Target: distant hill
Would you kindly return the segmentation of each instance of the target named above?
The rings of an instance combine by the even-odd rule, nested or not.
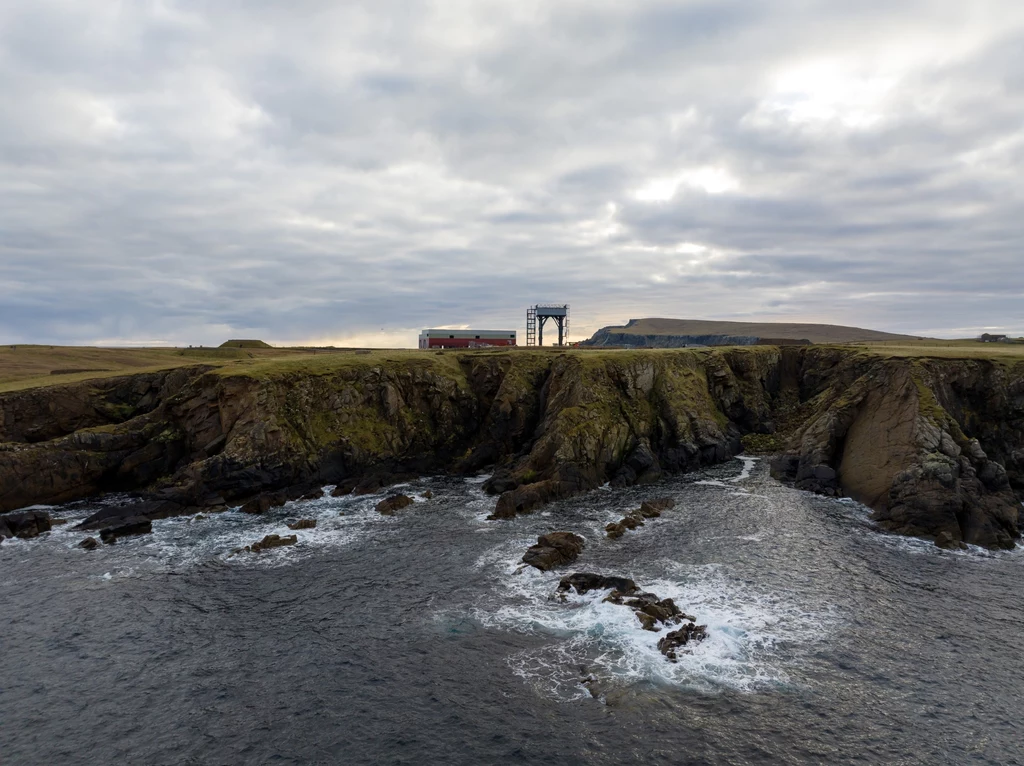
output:
[[[221,348],[251,348],[268,349],[273,347],[261,340],[249,339],[231,339],[220,345]]]
[[[830,344],[920,340],[917,336],[902,335],[866,329],[834,325],[793,323],[742,322],[659,318],[630,319],[626,326],[608,326],[599,331],[583,345],[605,346],[676,347],[686,345],[737,345],[811,343],[826,343]]]

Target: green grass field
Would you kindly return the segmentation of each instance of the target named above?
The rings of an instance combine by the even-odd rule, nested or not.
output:
[[[1014,361],[1024,359],[1024,343],[982,343],[975,340],[924,340],[912,342],[896,341],[850,345],[885,357],[922,357],[964,359],[986,359],[994,361]]]

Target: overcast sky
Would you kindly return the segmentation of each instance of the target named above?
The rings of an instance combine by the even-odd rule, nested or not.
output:
[[[675,0],[502,0],[421,2],[16,0],[0,4],[0,342],[215,344],[234,336],[273,341],[412,346],[423,327],[522,328],[528,304],[570,302],[574,340],[635,316],[817,321],[941,336],[1024,331],[1024,3],[1019,0]]]

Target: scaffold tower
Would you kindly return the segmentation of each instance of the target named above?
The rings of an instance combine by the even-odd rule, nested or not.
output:
[[[566,346],[568,341],[569,319],[569,304],[538,304],[529,308],[527,312],[527,346],[543,346],[543,334],[544,326],[548,319],[554,320],[558,330],[558,347]]]

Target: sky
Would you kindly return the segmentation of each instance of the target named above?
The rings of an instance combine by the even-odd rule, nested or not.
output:
[[[584,339],[600,327],[648,316],[754,321],[817,321],[939,337],[967,337],[986,331],[1024,335],[1024,3],[1019,0],[651,0],[229,1],[14,0],[0,5],[0,342],[119,345],[212,345],[238,337],[296,344],[413,346],[422,327],[520,329],[530,304],[570,303],[572,340]]]

